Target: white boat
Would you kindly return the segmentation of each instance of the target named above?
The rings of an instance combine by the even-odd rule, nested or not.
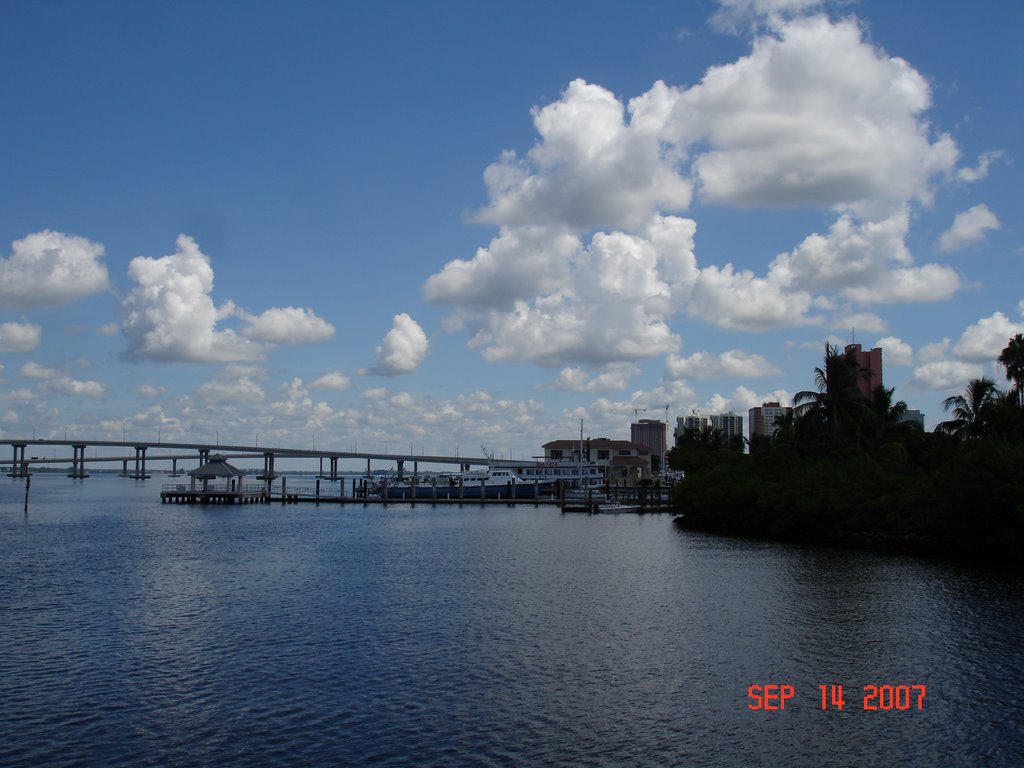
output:
[[[568,493],[586,492],[603,490],[606,483],[603,466],[590,462],[584,463],[568,460],[539,460],[532,462],[520,462],[499,460],[494,462],[491,471],[504,470],[512,470],[520,483],[561,483]]]
[[[532,499],[555,492],[555,481],[544,481],[540,476],[522,477],[509,467],[491,467],[484,470],[442,475],[425,482],[393,482],[378,486],[378,494],[389,499],[399,500],[404,499]]]
[[[642,511],[644,508],[637,504],[622,503],[615,501],[589,502],[585,500],[578,500],[574,501],[566,500],[562,507],[562,512],[578,512],[592,514],[614,514],[637,513]]]
[[[610,502],[599,504],[594,511],[597,513],[612,514],[639,513],[643,508],[637,504],[621,503],[612,501]]]

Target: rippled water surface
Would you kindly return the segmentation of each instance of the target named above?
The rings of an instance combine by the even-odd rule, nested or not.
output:
[[[159,485],[99,475],[83,481],[38,475],[32,479],[29,514],[23,514],[24,483],[0,478],[0,766],[276,765],[629,766],[1024,766],[1024,582],[984,570],[907,558],[795,548],[676,531],[668,516],[562,515],[549,507],[293,506],[186,507],[159,504]],[[863,685],[927,685],[922,708],[864,711]],[[783,711],[750,710],[749,685],[790,684],[796,692]],[[843,684],[845,708],[822,710],[819,684]]]

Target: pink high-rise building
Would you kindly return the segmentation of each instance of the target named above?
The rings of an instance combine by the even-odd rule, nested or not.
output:
[[[850,344],[845,347],[845,354],[855,359],[862,372],[858,379],[858,387],[861,393],[868,399],[872,399],[873,393],[877,387],[883,384],[882,369],[882,348],[874,348],[867,352],[863,351],[860,344]]]
[[[763,405],[751,408],[748,412],[750,436],[757,434],[773,436],[778,427],[777,420],[784,417],[791,412],[792,408],[773,401],[763,403]]]

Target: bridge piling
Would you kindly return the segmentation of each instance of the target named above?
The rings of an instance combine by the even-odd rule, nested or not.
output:
[[[135,471],[133,477],[135,480],[145,479],[152,477],[146,473],[146,453],[147,447],[138,445],[135,448]]]
[[[28,443],[12,443],[13,450],[13,454],[10,477],[29,477],[28,464],[25,457],[25,449]]]
[[[72,445],[73,451],[72,472],[67,476],[76,479],[82,479],[90,477],[85,470],[85,454],[86,444],[78,443]]]

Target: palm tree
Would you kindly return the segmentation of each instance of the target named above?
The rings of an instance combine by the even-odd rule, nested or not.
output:
[[[772,425],[771,438],[774,443],[781,445],[792,446],[795,442],[795,416],[792,408],[788,408],[781,414],[776,416]]]
[[[994,380],[984,377],[970,380],[963,394],[948,397],[943,402],[944,409],[953,413],[954,419],[940,423],[935,430],[956,435],[962,439],[981,436],[986,431],[985,413],[1000,395]]]
[[[862,443],[868,451],[881,458],[886,457],[890,458],[900,455],[898,446],[906,444],[920,428],[918,422],[905,419],[908,407],[904,400],[894,401],[894,389],[880,384],[872,392],[871,407],[862,420]]]
[[[1017,441],[1024,438],[1024,411],[1018,405],[1018,399],[1016,390],[1003,393],[999,393],[985,409],[984,415],[987,431],[994,436],[1007,441]]]
[[[826,344],[824,366],[815,369],[815,383],[818,391],[800,391],[794,397],[794,414],[799,422],[798,431],[806,438],[813,435],[818,439],[824,439],[834,446],[850,439],[857,440],[856,424],[869,406],[869,402],[860,391],[857,380],[864,374],[855,358],[839,352],[836,346]]]
[[[1008,344],[1002,351],[997,361],[1005,367],[1006,378],[1014,382],[1016,398],[1018,407],[1024,408],[1024,335],[1018,333],[1010,339]]]
[[[887,425],[894,426],[900,423],[908,408],[907,403],[902,400],[893,402],[894,388],[885,389],[884,385],[879,384],[872,393],[872,407],[877,416]]]

